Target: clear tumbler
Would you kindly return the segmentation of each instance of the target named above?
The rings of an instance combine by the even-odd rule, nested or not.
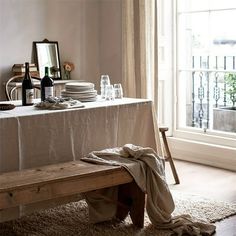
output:
[[[116,99],[120,99],[123,98],[123,91],[122,86],[119,82],[118,84],[114,84],[114,94]]]
[[[104,99],[105,97],[106,92],[105,92],[107,84],[108,85],[110,85],[110,80],[108,75],[101,75],[100,85],[101,91],[101,98]]]

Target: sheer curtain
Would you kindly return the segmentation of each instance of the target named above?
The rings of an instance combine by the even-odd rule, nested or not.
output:
[[[158,109],[157,105],[158,103],[158,77],[157,68],[158,70],[157,55],[157,0],[122,0],[122,73],[122,80],[125,96],[139,98],[148,98],[152,100],[154,105],[154,117],[156,128],[156,135],[157,151],[161,156],[163,153],[162,146],[160,142],[159,127],[158,129],[156,112]]]
[[[158,83],[157,72],[157,0],[122,0],[122,58],[123,60],[122,75],[124,91],[126,96],[140,98],[148,98],[152,99],[155,105],[155,109],[157,110]]]

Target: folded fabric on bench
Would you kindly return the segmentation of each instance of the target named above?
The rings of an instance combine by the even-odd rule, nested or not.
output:
[[[164,163],[164,159],[158,156],[154,150],[150,148],[145,148],[131,144],[127,144],[122,147],[113,148],[100,151],[93,151],[83,158],[81,160],[97,164],[119,165],[124,167],[130,173],[141,190],[147,194],[146,210],[152,224],[159,228],[165,229],[171,229],[180,236],[184,233],[191,235],[212,235],[215,230],[215,226],[211,224],[200,222],[196,222],[187,215],[178,216],[174,218],[171,215],[175,207],[173,199],[165,179]],[[89,208],[90,219],[93,223],[109,220],[115,216],[116,208],[115,204],[109,204],[109,208],[107,207],[107,203],[101,199],[97,198],[93,193],[85,195]],[[104,191],[105,198],[109,197],[117,200],[117,193],[116,188],[112,187],[113,188]]]

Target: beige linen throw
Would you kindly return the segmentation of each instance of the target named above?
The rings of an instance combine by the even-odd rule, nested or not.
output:
[[[84,161],[99,164],[117,165],[122,166],[130,173],[141,190],[147,194],[146,210],[152,224],[161,229],[171,229],[175,235],[180,235],[186,234],[189,235],[212,235],[215,230],[215,226],[204,222],[196,222],[188,215],[182,215],[175,217],[171,215],[175,207],[172,197],[165,179],[164,163],[164,159],[158,156],[154,150],[150,148],[145,148],[129,144],[123,145],[125,146],[111,149],[107,149],[100,151],[94,151],[90,153],[85,157],[81,159]],[[115,217],[116,207],[113,203],[108,204],[103,198],[99,198],[96,194],[90,193],[85,195],[86,200],[89,206],[89,211],[90,219],[93,223],[109,220]],[[103,193],[106,198],[110,198],[117,199],[117,188],[111,188],[109,189],[105,189]]]

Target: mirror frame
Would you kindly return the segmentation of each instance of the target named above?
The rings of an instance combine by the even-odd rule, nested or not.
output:
[[[40,77],[42,78],[45,75],[40,75],[40,69],[39,56],[38,58],[39,53],[37,45],[46,44],[51,44],[55,45],[55,46],[57,50],[57,60],[59,64],[59,74],[60,76],[55,78],[51,77],[54,80],[61,80],[62,78],[61,68],[60,59],[59,48],[58,41],[50,41],[46,39],[42,40],[44,41],[33,41],[33,47],[35,59],[36,65],[39,72]]]

